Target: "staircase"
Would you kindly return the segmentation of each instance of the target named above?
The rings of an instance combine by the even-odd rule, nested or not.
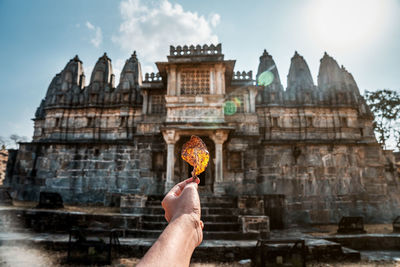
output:
[[[242,233],[241,228],[241,224],[239,220],[239,211],[236,198],[224,197],[201,197],[201,218],[204,223],[203,236],[203,240],[256,240],[258,236],[256,233]],[[164,217],[164,211],[161,205],[162,197],[160,196],[149,196],[145,208],[135,209],[142,214],[141,228],[126,231],[127,236],[130,236],[140,238],[157,238],[167,225],[167,223]]]

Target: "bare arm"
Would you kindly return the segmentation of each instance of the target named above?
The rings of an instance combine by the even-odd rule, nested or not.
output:
[[[197,190],[198,179],[194,183],[192,177],[174,186],[164,199],[162,205],[165,210],[165,218],[169,223],[167,227],[139,263],[137,267],[150,266],[189,266],[190,261],[193,251],[202,241],[202,230],[203,224],[200,219],[200,210],[201,212],[199,197]]]

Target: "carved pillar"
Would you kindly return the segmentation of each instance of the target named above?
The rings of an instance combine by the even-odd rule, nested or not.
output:
[[[146,90],[142,90],[141,94],[143,95],[143,99],[142,112],[143,115],[147,114],[148,106],[148,92]]]
[[[249,108],[249,112],[252,113],[256,112],[256,97],[258,92],[257,87],[256,87],[252,86],[254,87],[249,87],[249,101],[250,103]]]
[[[216,84],[215,90],[215,94],[225,94],[225,67],[221,64],[216,64],[215,67],[215,81],[216,79],[215,86]]]
[[[228,132],[226,131],[221,130],[217,130],[211,137],[215,144],[215,169],[214,190],[214,194],[218,195],[222,195],[224,193],[224,189],[222,185],[223,181],[223,143],[227,140],[228,134]]]
[[[167,130],[162,133],[164,134],[163,135],[164,139],[167,144],[167,168],[165,186],[164,192],[167,193],[174,185],[174,161],[175,163],[174,152],[175,144],[179,139],[179,134],[174,130]]]
[[[177,77],[176,66],[172,65],[167,68],[168,81],[167,88],[167,94],[172,96],[173,95],[178,95],[177,92]]]
[[[210,73],[210,94],[215,94],[215,68],[211,68]]]

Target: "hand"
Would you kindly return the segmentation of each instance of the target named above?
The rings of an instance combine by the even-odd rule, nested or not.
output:
[[[165,218],[169,223],[157,240],[147,252],[137,266],[143,267],[156,266],[171,266],[184,267],[189,266],[191,257],[196,247],[202,242],[203,236],[202,228],[203,224],[200,219],[201,215],[201,210],[199,196],[197,189],[199,181],[199,178],[189,178],[173,187],[163,200],[162,205],[165,211]]]
[[[204,226],[203,222],[200,220],[201,216],[201,209],[199,195],[197,190],[200,180],[197,178],[189,178],[182,182],[175,185],[164,198],[161,204],[165,211],[165,216],[166,220],[170,223],[176,219],[182,217],[188,217],[189,219],[194,225],[196,229],[198,237],[198,245],[201,243],[203,235],[202,234],[202,230]]]

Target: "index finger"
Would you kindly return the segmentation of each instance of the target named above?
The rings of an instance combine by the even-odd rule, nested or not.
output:
[[[178,196],[180,195],[182,191],[188,183],[194,182],[193,176],[175,185],[167,194],[167,196],[170,195]]]

